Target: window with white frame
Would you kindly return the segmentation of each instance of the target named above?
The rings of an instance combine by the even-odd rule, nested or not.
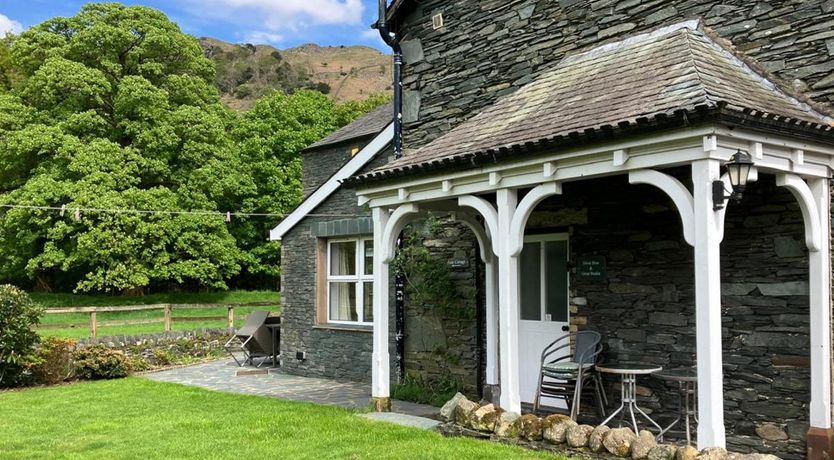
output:
[[[331,323],[364,324],[372,324],[373,317],[373,240],[365,238],[330,239],[327,244],[327,321]]]

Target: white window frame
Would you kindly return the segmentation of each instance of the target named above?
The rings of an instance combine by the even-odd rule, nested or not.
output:
[[[373,283],[374,278],[373,274],[366,275],[364,263],[365,245],[368,242],[373,242],[373,238],[369,236],[362,237],[340,238],[327,239],[326,287],[326,313],[327,323],[333,324],[356,325],[362,325],[373,326],[373,321],[366,321],[364,317],[364,295],[365,283]],[[337,282],[351,282],[356,284],[356,297],[355,301],[356,309],[357,321],[331,319],[331,284]],[[356,244],[355,265],[355,271],[356,275],[332,275],[331,265],[332,245],[345,242],[352,242]],[[371,269],[373,269],[372,261],[371,263]]]
[[[520,318],[521,310],[519,307],[519,319],[523,321],[533,321],[548,322],[546,319],[546,308],[547,288],[545,267],[546,265],[546,259],[545,242],[560,241],[565,241],[567,258],[570,259],[570,241],[568,233],[552,233],[548,234],[541,234],[525,236],[524,243],[542,243],[540,246],[540,301],[541,311],[539,320],[524,320]],[[567,314],[567,323],[570,323],[570,267],[566,272],[567,282],[566,286]]]

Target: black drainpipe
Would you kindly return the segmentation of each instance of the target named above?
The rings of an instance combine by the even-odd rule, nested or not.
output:
[[[393,49],[393,62],[394,116],[393,121],[394,125],[393,144],[395,160],[402,157],[402,95],[401,72],[403,61],[401,49],[398,36],[391,32],[387,17],[387,0],[379,0],[379,18],[374,27],[378,29],[383,41]],[[405,326],[404,303],[404,285],[405,281],[404,274],[398,269],[395,275],[395,340],[397,371],[397,381],[402,382],[405,375],[404,346],[405,336],[404,332]],[[403,233],[399,234],[397,244],[400,250],[403,246]]]

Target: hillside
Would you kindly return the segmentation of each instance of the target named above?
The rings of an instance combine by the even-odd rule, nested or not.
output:
[[[391,91],[391,57],[371,47],[357,46],[330,46],[324,47],[313,44],[307,44],[294,48],[280,50],[268,45],[233,44],[210,38],[201,38],[200,42],[207,56],[216,62],[217,69],[217,83],[226,104],[235,109],[245,109],[251,106],[256,99],[275,89],[291,92],[300,88],[313,88],[329,94],[337,101],[362,100],[373,94]]]

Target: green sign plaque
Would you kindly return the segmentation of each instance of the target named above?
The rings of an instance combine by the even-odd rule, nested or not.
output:
[[[587,255],[580,257],[577,266],[577,277],[579,280],[592,281],[604,281],[607,277],[607,268],[605,256]]]

